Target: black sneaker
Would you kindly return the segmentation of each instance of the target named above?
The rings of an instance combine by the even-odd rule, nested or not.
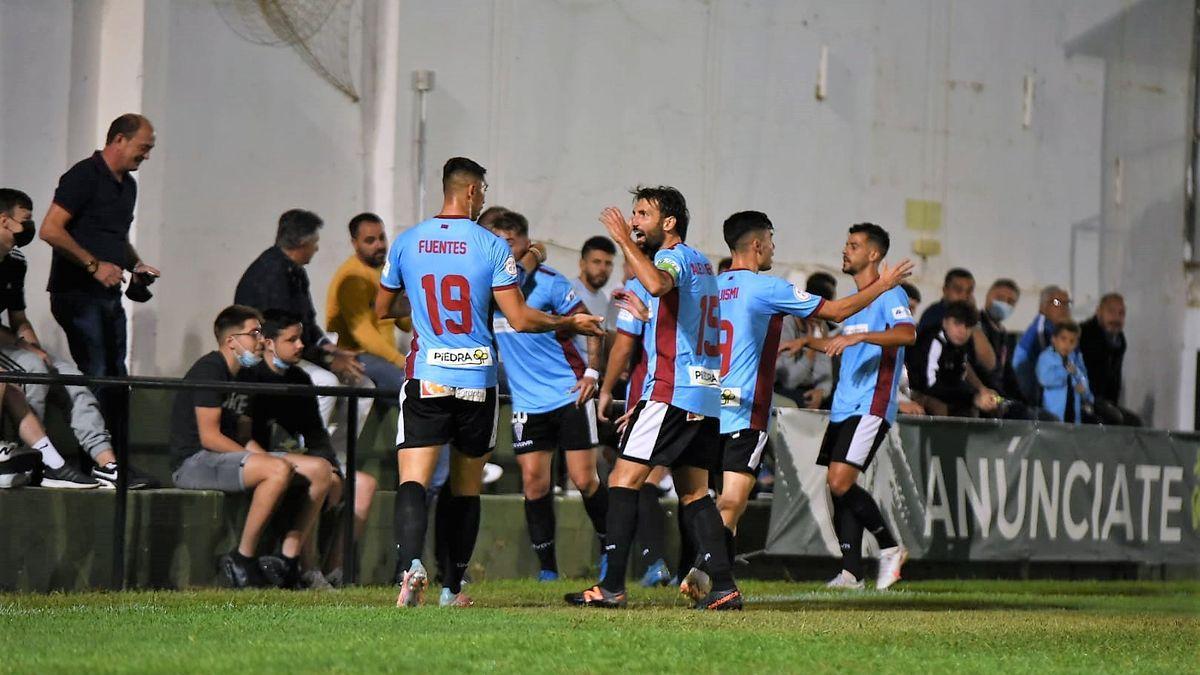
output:
[[[130,464],[127,468],[128,476],[128,489],[132,490],[145,489],[151,489],[159,487],[158,482],[152,477],[140,471]],[[96,466],[91,469],[91,475],[101,483],[103,487],[115,489],[117,482],[117,465],[114,461],[101,466]]]
[[[695,605],[695,609],[700,610],[726,611],[743,609],[743,600],[739,590],[735,588],[723,591],[714,591],[710,593]]]
[[[100,487],[100,482],[76,469],[69,464],[65,464],[55,470],[43,465],[42,479],[40,485],[49,488],[78,489],[92,489]]]
[[[563,599],[570,605],[577,606],[611,608],[622,608],[627,607],[626,592],[611,592],[599,585],[596,585],[582,592],[566,594]]]
[[[253,558],[245,558],[239,554],[235,550],[222,556],[219,560],[219,568],[228,585],[235,589],[268,587],[272,585],[263,574],[259,566],[258,560]]]
[[[259,567],[269,584],[281,589],[296,590],[301,588],[301,577],[298,560],[294,558],[287,558],[279,556],[261,556],[258,560]]]

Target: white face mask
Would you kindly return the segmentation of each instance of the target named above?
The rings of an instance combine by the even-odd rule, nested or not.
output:
[[[988,314],[994,319],[1001,322],[1007,319],[1015,309],[1013,305],[999,300],[994,300],[989,303],[987,310]]]

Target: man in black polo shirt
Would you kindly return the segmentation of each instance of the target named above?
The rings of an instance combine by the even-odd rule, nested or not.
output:
[[[25,256],[16,246],[22,246],[34,237],[34,223],[29,218],[33,203],[23,191],[0,187],[0,229],[11,231],[10,224],[20,224],[16,236],[0,238],[0,313],[7,312],[8,326],[0,324],[0,369],[36,373],[54,372],[70,375],[80,374],[75,365],[45,351],[26,313],[25,280],[28,266]],[[39,419],[45,419],[48,398],[54,392],[57,401],[65,396],[70,425],[79,444],[97,464],[91,471],[93,479],[110,488],[116,484],[116,457],[113,450],[111,435],[107,429],[96,398],[90,390],[81,386],[52,387],[45,384],[30,383],[22,385],[28,404]],[[130,490],[156,486],[153,479],[131,468],[129,480]]]
[[[337,470],[326,503],[336,504],[342,501],[346,465],[337,457],[319,411],[316,396],[302,396],[259,394],[250,398],[249,414],[252,419],[252,437],[264,448],[285,449],[324,459]],[[263,315],[264,353],[262,363],[239,372],[238,380],[250,382],[312,386],[312,379],[298,366],[305,345],[302,336],[304,326],[299,315],[281,310],[267,310]],[[356,474],[356,492],[354,502],[356,538],[361,537],[377,486],[376,478],[359,470]],[[316,555],[315,537],[310,537],[304,551],[302,583],[309,588],[324,588],[329,586],[322,573]],[[327,569],[335,582],[341,578],[341,535],[343,530],[339,527],[329,550]]]
[[[122,306],[120,288],[127,270],[148,284],[161,273],[143,262],[129,240],[129,229],[134,217],[137,184],[130,172],[137,171],[155,145],[154,129],[147,118],[133,113],[120,116],[109,126],[104,149],[73,165],[60,179],[39,236],[54,248],[48,285],[52,314],[65,332],[72,357],[82,373],[93,376],[127,376],[126,316]],[[94,388],[110,429],[125,426],[125,398],[121,389]]]

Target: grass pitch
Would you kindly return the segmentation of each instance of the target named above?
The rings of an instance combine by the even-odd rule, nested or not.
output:
[[[744,582],[748,610],[740,613],[692,612],[672,590],[631,588],[631,607],[621,612],[564,607],[561,594],[582,588],[585,582],[492,581],[469,587],[477,606],[463,610],[396,610],[394,590],[377,586],[324,593],[199,591],[18,595],[0,595],[0,672],[397,672],[497,671],[668,672],[972,672],[1068,670],[1079,672],[1196,672],[1200,665],[1200,583],[1087,582],[906,582],[885,593],[833,594],[812,583]]]

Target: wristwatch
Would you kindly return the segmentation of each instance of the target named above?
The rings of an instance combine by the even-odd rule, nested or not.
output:
[[[85,268],[89,274],[94,274],[98,270],[99,264],[98,259],[93,258],[85,264]]]

